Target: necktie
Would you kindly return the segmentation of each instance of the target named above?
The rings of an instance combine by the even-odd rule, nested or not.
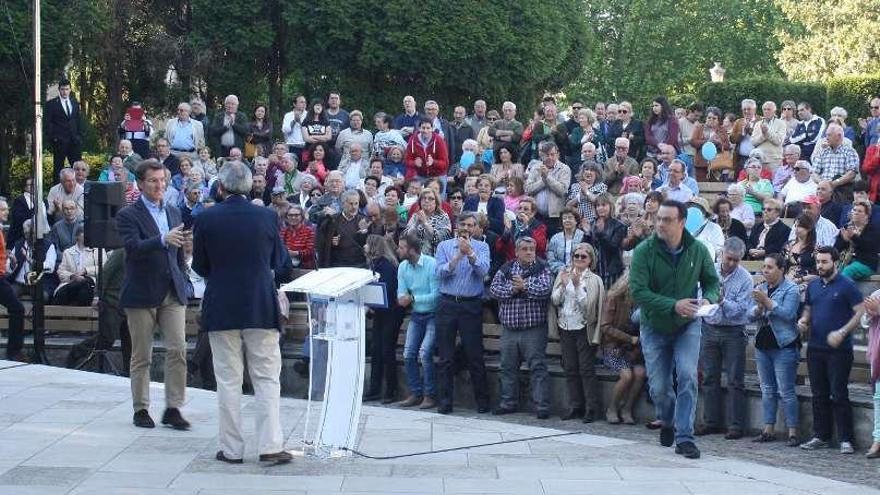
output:
[[[70,113],[70,109],[69,100],[64,100],[64,106],[66,114],[69,118],[71,111]]]

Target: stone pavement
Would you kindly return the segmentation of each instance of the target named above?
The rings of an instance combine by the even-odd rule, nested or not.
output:
[[[231,466],[212,460],[216,449],[216,406],[214,393],[191,388],[184,411],[194,428],[188,433],[162,428],[143,430],[132,427],[128,379],[97,374],[0,361],[0,494],[221,495],[245,493],[254,495],[373,494],[636,494],[641,495],[808,494],[823,495],[880,494],[876,489],[770,466],[772,462],[755,463],[708,454],[695,461],[686,460],[650,441],[581,433],[574,435],[387,460],[374,460],[357,457],[322,461],[299,459],[286,466],[267,467],[259,465],[251,448],[243,466]],[[432,413],[366,406],[363,417],[360,450],[372,456],[384,456],[565,433],[564,430],[463,415],[443,416]],[[296,445],[304,411],[303,400],[282,399],[282,417],[290,448]],[[154,384],[152,394],[154,419],[161,414],[163,399],[162,385]],[[559,421],[542,424],[561,426]]]

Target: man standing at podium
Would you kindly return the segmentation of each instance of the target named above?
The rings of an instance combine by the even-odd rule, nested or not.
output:
[[[275,273],[288,272],[291,266],[287,252],[281,240],[275,213],[271,210],[253,205],[246,198],[252,187],[252,175],[248,167],[236,160],[226,163],[220,171],[218,193],[224,201],[194,217],[194,248],[192,268],[206,280],[202,311],[202,331],[208,332],[213,358],[219,406],[219,449],[216,460],[232,464],[242,464],[245,444],[241,421],[241,402],[244,360],[245,356],[256,399],[256,430],[259,461],[277,464],[289,463],[293,456],[283,449],[283,439],[280,421],[280,384],[281,360],[279,337],[281,328],[280,309],[274,283]]]
[[[439,243],[436,252],[436,274],[439,280],[440,296],[436,312],[436,343],[439,357],[437,386],[438,390],[438,413],[449,414],[453,409],[453,393],[455,346],[456,334],[460,335],[474,391],[478,413],[489,412],[489,401],[487,379],[484,362],[482,338],[482,301],[484,289],[484,279],[488,272],[490,262],[489,247],[486,243],[472,238],[472,234],[477,227],[477,218],[473,212],[464,212],[458,218],[456,237]]]

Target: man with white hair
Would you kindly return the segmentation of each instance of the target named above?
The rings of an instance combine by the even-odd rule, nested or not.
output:
[[[51,220],[53,216],[55,221],[59,220],[63,203],[68,200],[73,201],[76,206],[77,218],[82,220],[84,203],[84,190],[83,186],[77,183],[75,177],[75,171],[71,168],[63,168],[60,173],[60,182],[51,188],[47,196],[47,213]]]
[[[742,117],[735,121],[731,131],[730,141],[736,146],[737,168],[741,170],[742,166],[749,157],[751,152],[754,148],[752,141],[752,135],[757,124],[756,107],[756,102],[752,99],[743,99],[741,105]]]
[[[615,149],[614,154],[604,163],[604,172],[605,176],[604,180],[610,192],[615,195],[619,194],[624,177],[632,175],[638,175],[640,167],[637,161],[629,155],[630,141],[624,137],[619,137],[614,140]]]
[[[454,133],[448,121],[439,115],[440,109],[439,104],[433,100],[426,100],[424,107],[424,115],[432,122],[435,134],[439,135],[446,141],[447,147],[447,156],[454,156],[455,151],[458,146]]]
[[[487,106],[486,101],[482,99],[479,99],[474,102],[473,110],[473,114],[467,117],[467,123],[473,130],[476,135],[481,129],[489,124],[487,120]]]
[[[793,167],[794,172],[793,176],[789,179],[777,195],[778,199],[784,203],[784,216],[787,218],[795,218],[799,215],[802,208],[801,204],[806,197],[817,194],[817,183],[813,181],[811,175],[812,169],[810,163],[804,160],[798,160]]]
[[[467,140],[476,138],[479,130],[472,127],[466,115],[466,110],[464,106],[455,106],[453,113],[453,121],[449,122],[457,142],[463,143]],[[463,153],[463,146],[456,149],[453,159],[453,163],[458,163]],[[485,111],[485,101],[483,107]],[[485,113],[484,115],[484,123],[485,121]]]
[[[292,267],[288,252],[283,245],[274,212],[250,204],[247,196],[252,187],[252,175],[247,166],[238,161],[230,161],[220,171],[218,192],[224,202],[202,212],[196,217],[193,232],[193,254],[192,269],[207,281],[202,310],[202,329],[209,337],[217,383],[220,449],[215,457],[218,461],[234,464],[242,464],[245,450],[241,405],[243,370],[246,365],[255,392],[253,405],[256,411],[256,444],[259,461],[274,464],[290,463],[292,455],[284,449],[284,435],[280,420],[280,375],[282,364],[279,342],[283,315],[280,310],[274,284],[276,277],[289,277]]]
[[[488,134],[494,139],[493,144],[495,157],[499,156],[501,146],[506,143],[510,143],[514,148],[514,156],[518,157],[519,144],[523,131],[523,124],[515,119],[516,115],[516,106],[513,102],[505,101],[502,105],[502,118],[496,121],[489,126]]]
[[[238,110],[239,104],[238,96],[233,95],[228,95],[224,101],[224,111],[219,113],[214,118],[211,127],[211,136],[219,145],[212,146],[213,149],[220,149],[220,157],[228,157],[232,148],[244,148],[244,140],[249,132],[249,127],[246,115]]]
[[[762,164],[764,168],[773,171],[780,165],[783,155],[783,143],[786,136],[787,124],[776,116],[777,105],[772,101],[767,101],[762,106],[762,118],[754,126],[751,137],[751,142],[755,149],[762,151]]]
[[[821,151],[813,162],[813,174],[823,180],[829,180],[839,198],[845,201],[852,201],[852,182],[858,177],[859,169],[859,158],[857,152],[851,147],[843,145],[843,128],[834,122],[828,126],[826,135],[827,145]]]
[[[406,95],[403,100],[404,112],[396,116],[393,121],[392,127],[400,131],[404,138],[408,138],[418,126],[419,119],[421,116],[416,108],[416,99],[412,96]]]
[[[179,158],[186,156],[193,160],[197,159],[197,153],[199,149],[205,146],[204,129],[202,123],[191,118],[191,107],[189,103],[183,102],[178,104],[177,112],[177,116],[166,121],[165,132],[165,136],[171,144],[171,152]]]
[[[373,134],[363,126],[364,120],[363,113],[359,110],[353,110],[349,115],[349,127],[341,130],[338,134],[335,146],[336,152],[340,157],[340,161],[348,159],[351,153],[352,147],[356,144],[360,145],[360,150],[369,152],[372,147],[373,139]]]
[[[117,152],[123,159],[123,164],[127,169],[133,173],[136,166],[143,158],[133,150],[132,142],[127,139],[121,139],[117,146]]]

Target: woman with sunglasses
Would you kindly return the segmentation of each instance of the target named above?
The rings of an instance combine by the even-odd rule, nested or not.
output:
[[[566,420],[582,418],[584,423],[591,423],[597,418],[601,410],[598,380],[595,371],[595,351],[601,340],[601,310],[604,304],[605,292],[602,280],[592,270],[596,263],[596,252],[590,244],[580,243],[574,247],[571,257],[571,264],[562,269],[556,278],[551,295],[551,301],[556,310],[563,367],[568,391],[569,410],[561,419]]]
[[[634,118],[632,106],[630,102],[624,101],[618,105],[618,118],[615,122],[607,138],[607,142],[614,144],[617,137],[624,137],[629,139],[630,144],[628,153],[630,157],[639,160],[644,157],[645,131],[643,124]]]

